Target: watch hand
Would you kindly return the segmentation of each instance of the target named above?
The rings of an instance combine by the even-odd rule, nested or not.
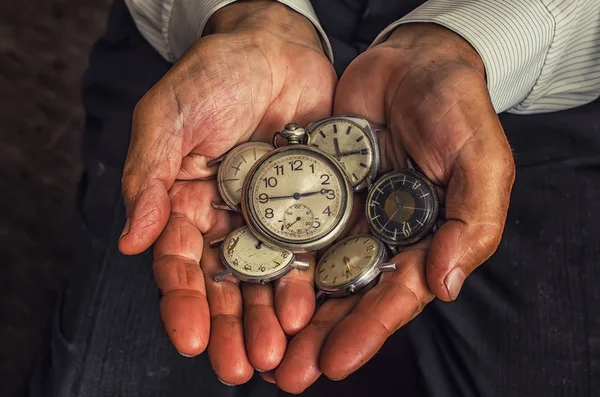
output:
[[[332,191],[332,189],[322,189],[318,191],[309,192],[305,193],[295,193],[291,195],[285,196],[277,196],[269,197],[268,200],[275,200],[291,198],[298,200],[303,197],[305,197],[318,194],[326,194],[330,191]]]
[[[349,273],[351,273],[350,264],[350,259],[344,256],[343,259],[344,263],[345,263]]]
[[[290,198],[295,198],[295,196],[299,193],[295,193],[295,194],[287,196],[277,196],[269,197],[268,200],[274,200]]]
[[[286,228],[288,228],[288,229],[296,223],[301,220],[301,217],[297,217],[295,221],[287,225],[286,224]]]
[[[401,208],[403,207],[399,200],[398,196],[396,194],[394,197],[396,202],[400,209]]]
[[[312,192],[304,193],[303,193],[298,196],[302,197],[305,197],[317,194],[326,194],[331,191],[333,190],[331,189],[320,189],[322,190]]]
[[[382,229],[385,229],[386,227],[393,218],[397,213],[400,209],[401,208],[399,208],[394,211],[394,212],[389,218],[385,224],[383,225]]]
[[[403,206],[402,208],[416,210],[422,210],[426,211],[427,210],[426,208],[414,207]]]
[[[338,138],[334,138],[334,143],[336,156],[339,160],[340,155],[340,151]]]

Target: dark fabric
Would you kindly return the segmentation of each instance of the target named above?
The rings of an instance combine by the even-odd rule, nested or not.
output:
[[[321,379],[303,395],[388,396],[487,396],[600,396],[600,271],[598,267],[600,220],[600,100],[591,105],[555,114],[529,116],[501,115],[502,121],[517,158],[518,173],[504,239],[497,253],[465,282],[460,298],[454,303],[432,302],[415,321],[390,338],[380,353],[365,367],[340,383]],[[256,376],[250,383],[233,389],[218,382],[205,354],[190,360],[178,355],[162,330],[149,252],[131,258],[118,253],[116,243],[125,219],[120,192],[120,176],[129,140],[132,110],[139,98],[170,68],[139,35],[124,5],[119,0],[111,13],[107,33],[94,48],[85,81],[84,100],[87,116],[84,144],[84,171],[78,195],[79,229],[73,233],[79,244],[75,273],[56,313],[51,345],[32,378],[31,396],[89,397],[102,396],[248,397],[285,395]],[[386,24],[408,10],[394,8],[403,2],[322,0],[314,2],[322,22],[334,39],[338,73]]]
[[[366,50],[380,32],[387,26],[397,20],[425,2],[424,0],[406,0],[400,1],[378,0],[313,0],[311,1],[323,28],[327,34],[333,48],[336,72],[340,76],[351,61],[362,52]]]

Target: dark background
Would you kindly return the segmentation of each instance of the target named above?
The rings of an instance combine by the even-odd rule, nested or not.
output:
[[[72,199],[81,168],[79,154],[82,129],[81,80],[86,68],[91,47],[103,31],[110,0],[1,0],[0,8],[0,396],[5,397],[18,396],[24,394],[31,367],[39,355],[58,293],[69,273],[71,241]]]

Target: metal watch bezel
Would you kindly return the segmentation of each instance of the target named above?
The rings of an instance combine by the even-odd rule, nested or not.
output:
[[[380,153],[376,131],[373,124],[363,118],[355,116],[334,116],[321,119],[311,123],[306,127],[307,137],[307,144],[311,144],[312,134],[321,124],[332,122],[330,121],[341,120],[353,124],[363,131],[369,140],[373,149],[373,154],[371,168],[365,177],[355,185],[351,182],[354,192],[358,192],[370,186],[374,182],[380,166]],[[347,175],[349,181],[351,181],[350,175]],[[331,156],[336,162],[335,157]]]
[[[295,253],[302,253],[316,251],[330,244],[338,238],[343,232],[349,221],[353,207],[353,189],[345,173],[339,164],[330,156],[326,153],[314,147],[303,144],[293,144],[277,148],[258,160],[249,171],[243,185],[242,192],[241,211],[246,223],[256,237],[265,244],[277,248],[283,248]],[[250,194],[251,188],[250,184],[258,169],[272,157],[280,153],[292,150],[301,150],[314,153],[329,162],[334,170],[339,173],[342,180],[341,184],[346,197],[344,207],[340,209],[342,216],[339,221],[329,233],[319,238],[309,240],[301,243],[283,240],[274,235],[265,228],[261,227],[258,221],[255,221],[256,215],[253,210]]]
[[[378,238],[370,234],[361,234],[347,237],[341,240],[326,251],[321,258],[326,257],[332,251],[342,245],[347,241],[367,237],[375,241],[377,246],[376,257],[371,266],[356,278],[342,285],[335,287],[324,287],[319,281],[317,274],[322,258],[317,264],[315,268],[315,284],[317,288],[325,296],[333,298],[341,297],[350,295],[356,291],[357,292],[367,286],[377,278],[382,272],[379,267],[386,260],[387,254],[386,248],[383,242]]]

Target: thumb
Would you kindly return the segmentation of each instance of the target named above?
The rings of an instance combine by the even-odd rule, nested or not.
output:
[[[386,120],[385,116],[384,96],[387,80],[385,76],[389,75],[388,71],[383,69],[380,64],[369,62],[368,53],[366,53],[357,58],[349,65],[340,79],[335,93],[333,114],[334,116],[347,115],[360,116],[375,124],[385,124]]]
[[[170,127],[164,127],[169,119],[168,115],[178,114],[176,109],[171,109],[163,104],[156,106],[147,94],[138,104],[134,110],[131,141],[124,168],[122,179],[122,188],[127,219],[121,236],[119,240],[119,248],[122,253],[128,255],[134,255],[142,252],[151,246],[163,230],[168,220],[170,212],[170,202],[168,191],[174,181],[182,162],[181,145],[181,134],[169,132],[169,128],[176,129],[175,123]]]
[[[435,234],[428,253],[427,264],[427,277],[430,288],[440,300],[447,301],[456,299],[467,276],[494,253],[501,240],[507,213],[515,173],[512,154],[499,123],[492,118],[489,123],[482,121],[485,130],[490,131],[487,137],[475,137],[461,149],[451,167],[451,175],[447,187],[445,207],[446,221]]]

